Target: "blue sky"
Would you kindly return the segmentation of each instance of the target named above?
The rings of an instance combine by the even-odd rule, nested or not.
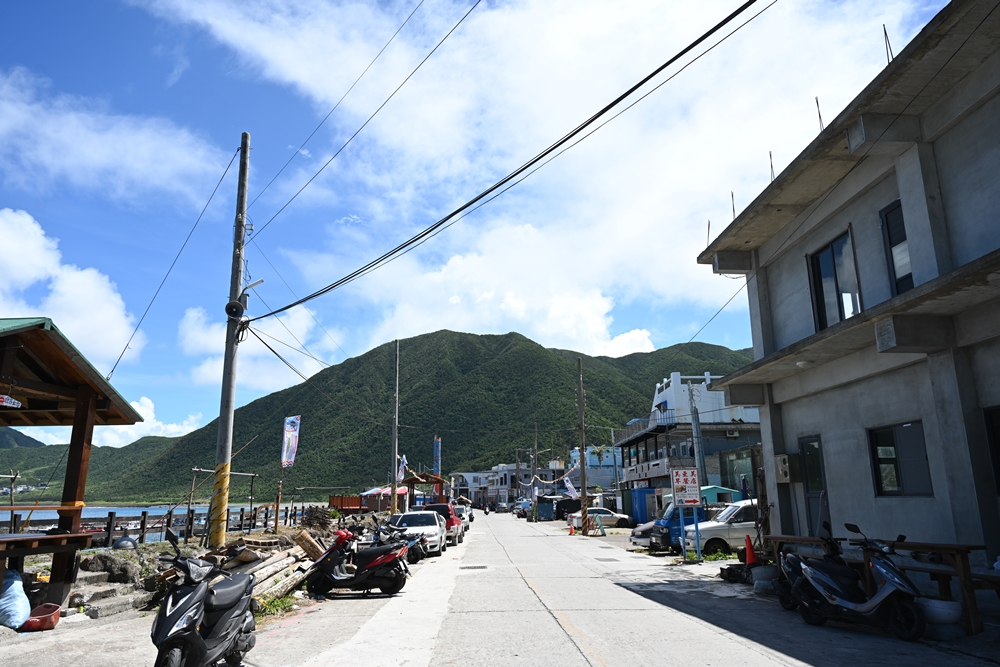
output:
[[[885,22],[897,53],[944,2],[780,2],[688,70],[505,196],[384,269],[260,327],[296,348],[290,331],[328,365],[392,339],[445,328],[478,333],[520,332],[545,345],[614,356],[685,342],[742,285],[695,264],[710,218],[714,236],[732,219],[731,190],[739,211],[769,181],[768,150],[779,172],[818,132],[814,96],[829,121],[886,65],[881,25]],[[362,4],[260,0],[165,0],[161,1],[6,3],[0,11],[0,236],[0,316],[49,315],[105,374],[109,371],[245,131],[252,134],[250,194],[253,199],[339,99],[414,7],[417,1]],[[740,3],[551,2],[483,2],[350,146],[248,248],[249,275],[266,280],[251,300],[251,316],[294,299],[269,262],[299,296],[335,280],[416,232],[531,157],[677,51]],[[208,422],[216,415],[237,172],[234,165],[112,380],[148,419],[141,427],[98,429],[97,444],[119,446],[147,433],[179,434]],[[473,3],[427,0],[300,155],[249,210],[259,229],[395,88]],[[258,343],[240,347],[239,405],[299,380]],[[750,345],[746,300],[741,294],[697,339],[734,347]],[[323,365],[284,347],[300,371],[316,373]],[[49,442],[66,441],[64,431],[29,430]]]

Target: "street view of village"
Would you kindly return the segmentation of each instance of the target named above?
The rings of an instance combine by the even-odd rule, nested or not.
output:
[[[299,666],[342,665],[984,665],[1000,659],[1000,0],[877,3],[762,0],[675,3],[422,0],[403,2],[164,0],[85,5],[63,1],[0,9],[0,601],[0,665]]]

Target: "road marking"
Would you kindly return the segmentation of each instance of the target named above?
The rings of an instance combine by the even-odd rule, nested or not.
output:
[[[370,667],[374,665],[389,665],[401,667],[427,667],[430,663],[438,634],[449,608],[449,602],[454,590],[459,569],[466,550],[456,549],[455,556],[450,548],[445,554],[426,563],[407,583],[404,589],[378,611],[347,641],[315,656],[303,665],[307,667],[326,667],[333,665],[340,667]]]

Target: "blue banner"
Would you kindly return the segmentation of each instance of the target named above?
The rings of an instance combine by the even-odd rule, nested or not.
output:
[[[439,436],[435,436],[434,440],[433,463],[433,471],[435,475],[441,475],[441,439]]]

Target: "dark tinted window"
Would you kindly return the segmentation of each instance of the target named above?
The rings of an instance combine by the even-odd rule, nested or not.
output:
[[[908,245],[900,201],[898,200],[881,211],[880,215],[887,254],[887,260],[894,296],[913,288],[913,282]]]
[[[845,234],[812,256],[810,260],[813,285],[813,298],[816,310],[818,330],[822,330],[839,322],[860,313],[860,295],[850,234]]]
[[[433,504],[425,506],[425,511],[433,511],[438,513],[442,515],[446,519],[452,516],[451,506],[446,504]]]
[[[403,527],[435,526],[437,522],[434,516],[427,514],[407,514],[402,516],[396,525]]]
[[[877,495],[933,495],[922,425],[920,420],[908,423],[875,429],[869,431],[871,454]]]

